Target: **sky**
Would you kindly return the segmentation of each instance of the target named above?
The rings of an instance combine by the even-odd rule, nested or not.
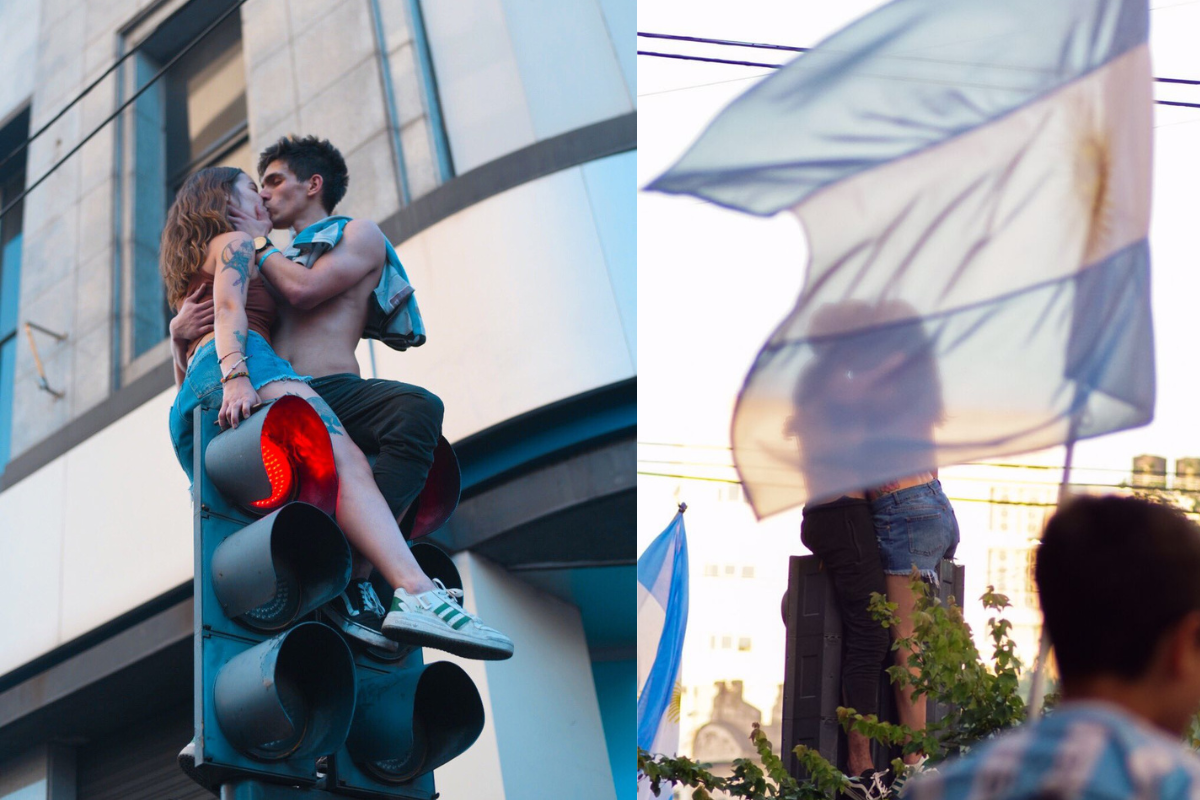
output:
[[[721,209],[693,198],[638,192],[639,474],[638,553],[667,525],[679,499],[687,502],[694,596],[688,630],[736,628],[736,599],[714,599],[709,589],[727,584],[703,584],[702,565],[754,562],[774,565],[745,585],[743,602],[774,603],[785,582],[786,555],[803,551],[798,539],[799,513],[789,511],[756,524],[748,508],[732,515],[717,502],[719,487],[729,485],[657,476],[682,474],[733,480],[728,448],[730,417],[736,395],[759,347],[797,299],[806,258],[803,233],[791,213],[763,219]],[[1133,455],[1152,453],[1174,458],[1200,454],[1200,380],[1196,325],[1200,272],[1195,268],[1200,210],[1200,110],[1155,106],[1154,188],[1151,239],[1158,395],[1155,420],[1148,426],[1079,443],[1073,457],[1075,481],[1116,484],[1128,473]],[[638,56],[639,145],[637,175],[639,188],[670,167],[719,110],[772,70]],[[737,4],[672,0],[639,0],[638,31],[809,47],[882,3],[872,0],[743,0]],[[1200,51],[1193,43],[1200,26],[1200,0],[1156,0],[1151,11],[1153,72],[1157,76],[1200,80]],[[750,694],[755,675],[746,674],[749,701],[767,712],[782,674],[782,625],[761,633],[770,642],[749,661],[763,678]],[[968,593],[975,596],[988,543],[969,539],[983,503],[956,504],[965,533],[958,557],[968,563]],[[770,52],[639,39],[639,49],[758,61],[778,61]],[[685,684],[726,677],[721,658],[689,635],[684,658]],[[1157,86],[1158,98],[1200,103],[1200,87]],[[1063,448],[1003,460],[1052,466],[1063,462]]]

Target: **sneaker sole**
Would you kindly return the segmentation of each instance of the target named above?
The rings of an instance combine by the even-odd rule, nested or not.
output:
[[[325,616],[345,635],[367,646],[379,648],[393,654],[398,650],[397,643],[383,634],[365,626],[353,622],[334,611],[327,609],[322,609]]]
[[[472,660],[504,660],[512,657],[513,650],[511,645],[490,644],[469,636],[465,636],[439,623],[427,623],[418,616],[391,611],[383,624],[383,631],[386,636],[397,642],[435,649]],[[404,624],[387,620],[397,613]]]

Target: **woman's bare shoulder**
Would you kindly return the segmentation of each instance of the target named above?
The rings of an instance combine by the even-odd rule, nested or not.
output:
[[[250,235],[241,231],[233,231],[219,234],[211,239],[207,245],[206,256],[202,269],[210,274],[215,274],[218,260],[228,261],[235,253],[247,247],[253,248],[253,240]]]

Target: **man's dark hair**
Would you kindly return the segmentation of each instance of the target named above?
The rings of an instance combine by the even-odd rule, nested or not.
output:
[[[348,185],[348,171],[342,153],[327,140],[311,136],[302,137],[284,136],[261,152],[257,165],[260,181],[271,161],[282,160],[301,182],[307,180],[318,173],[324,179],[320,202],[327,213],[331,213],[344,196]]]
[[[1050,519],[1036,556],[1035,575],[1047,630],[1064,680],[1108,674],[1132,681],[1144,675],[1164,634],[1191,611],[1200,610],[1200,529],[1175,508],[1134,498],[1075,498]]]

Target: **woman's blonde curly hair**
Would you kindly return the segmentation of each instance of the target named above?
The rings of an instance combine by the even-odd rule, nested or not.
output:
[[[187,293],[189,283],[204,261],[208,244],[215,236],[235,230],[227,217],[229,201],[236,181],[243,171],[234,167],[219,166],[202,169],[187,178],[169,210],[161,239],[160,256],[160,269],[166,288],[168,301],[172,309],[177,311]]]

